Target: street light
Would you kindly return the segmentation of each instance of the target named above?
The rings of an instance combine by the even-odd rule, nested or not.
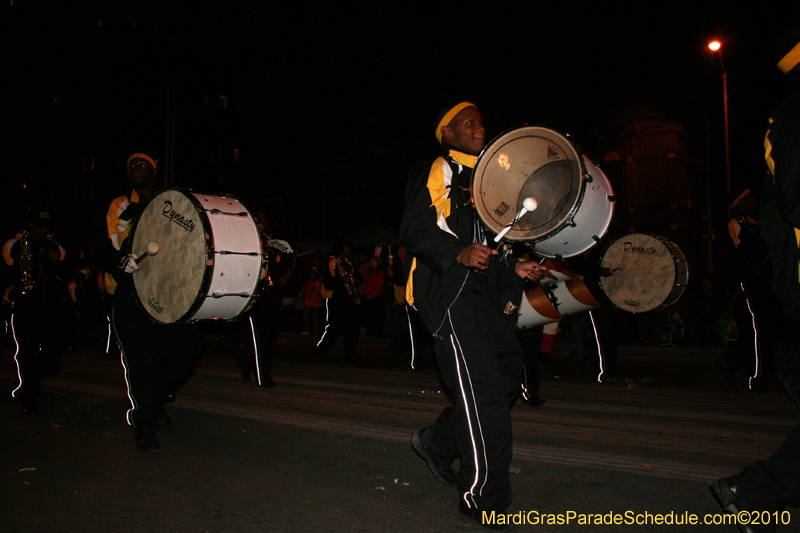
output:
[[[725,136],[726,170],[726,188],[727,198],[730,198],[731,192],[730,150],[729,143],[729,126],[728,103],[727,80],[727,74],[725,70],[721,49],[721,43],[718,41],[713,41],[708,44],[709,49],[719,54],[720,61],[721,65],[723,84],[724,110]]]

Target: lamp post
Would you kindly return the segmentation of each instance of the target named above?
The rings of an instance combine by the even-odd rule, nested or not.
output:
[[[726,170],[726,198],[730,198],[731,190],[730,150],[729,141],[729,125],[728,102],[727,79],[727,74],[725,70],[721,49],[721,43],[718,41],[712,41],[708,46],[711,51],[718,52],[721,65],[723,85],[724,112],[725,138]]]

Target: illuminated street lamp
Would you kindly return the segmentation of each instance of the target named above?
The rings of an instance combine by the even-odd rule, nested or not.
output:
[[[724,109],[725,137],[726,167],[726,188],[727,198],[730,198],[731,188],[730,156],[729,137],[728,93],[727,88],[727,74],[725,70],[721,49],[721,43],[718,41],[713,41],[708,44],[709,49],[714,52],[718,52],[720,60],[722,73],[723,85]]]

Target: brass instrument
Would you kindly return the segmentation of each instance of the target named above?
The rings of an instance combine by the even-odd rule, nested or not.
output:
[[[20,239],[20,247],[21,253],[19,262],[20,276],[20,294],[26,295],[33,291],[35,284],[33,274],[34,265],[30,234],[25,230]]]
[[[353,298],[356,304],[360,304],[360,300],[357,287],[353,278],[352,272],[346,271],[340,259],[338,258],[334,258],[336,271],[342,281],[342,283],[348,295]]]

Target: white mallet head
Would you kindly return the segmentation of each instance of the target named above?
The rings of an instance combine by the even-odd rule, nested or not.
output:
[[[155,242],[150,242],[147,246],[147,254],[150,255],[155,255],[159,252],[160,248],[158,244]]]
[[[511,229],[519,220],[523,216],[527,213],[535,210],[538,206],[538,202],[532,197],[527,197],[523,202],[523,207],[518,213],[509,225],[506,226],[494,239],[495,242],[499,242]]]

